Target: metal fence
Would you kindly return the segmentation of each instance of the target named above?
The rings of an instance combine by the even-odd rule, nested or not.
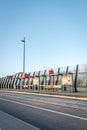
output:
[[[26,89],[30,91],[48,91],[65,92],[87,92],[87,64],[80,64],[82,65],[77,65],[67,66],[63,67],[53,68],[49,70],[48,69],[46,70],[37,71],[26,73],[29,75],[26,77],[23,76],[26,75],[21,72],[22,73],[16,73],[16,74],[12,76],[8,76],[0,78],[0,88],[3,89]]]

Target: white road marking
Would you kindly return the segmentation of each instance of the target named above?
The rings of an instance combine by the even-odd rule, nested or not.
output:
[[[52,110],[44,108],[31,105],[22,103],[21,102],[13,101],[1,98],[0,97],[1,100],[13,103],[25,106],[30,107],[41,110],[46,111],[53,113],[62,115],[70,117],[75,118],[82,120],[87,121],[87,118],[85,118],[73,115],[65,113]]]

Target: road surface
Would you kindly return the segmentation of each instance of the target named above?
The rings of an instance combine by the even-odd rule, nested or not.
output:
[[[74,99],[66,99],[62,98],[45,96],[41,95],[27,94],[22,94],[7,92],[0,92],[0,130],[21,130],[43,130],[68,130],[66,129],[73,130],[87,130],[87,101],[80,100]],[[7,125],[6,122],[6,118],[7,120]],[[7,127],[7,129],[5,128]],[[10,122],[12,123],[9,123]],[[5,126],[6,124],[6,127]]]

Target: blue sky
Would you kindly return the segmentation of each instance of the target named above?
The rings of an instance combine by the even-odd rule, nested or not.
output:
[[[63,66],[78,64],[87,63],[87,9],[87,0],[0,0],[0,77],[7,75],[10,75],[15,73],[20,72],[23,70],[23,45],[21,42],[25,35],[26,41],[26,67],[25,71],[28,72],[34,71],[41,70],[45,69],[44,66],[52,68]]]

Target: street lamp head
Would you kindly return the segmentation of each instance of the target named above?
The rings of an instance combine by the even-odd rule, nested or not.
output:
[[[21,40],[21,42],[26,42],[23,40]]]
[[[20,41],[23,42],[25,43],[25,36],[23,40]]]

